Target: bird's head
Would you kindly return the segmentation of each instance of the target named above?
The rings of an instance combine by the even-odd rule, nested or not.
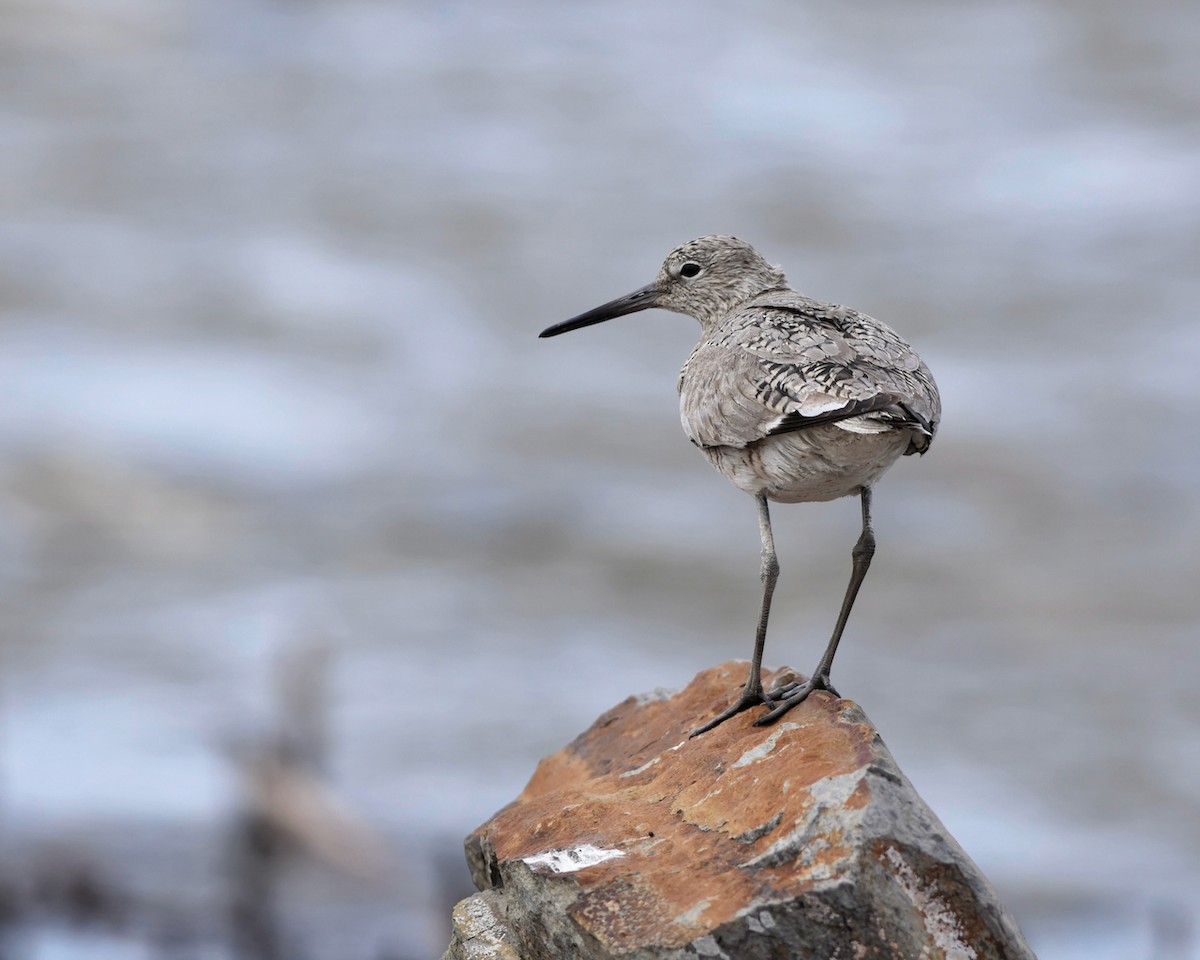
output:
[[[686,243],[669,253],[653,283],[542,331],[541,337],[553,336],[630,313],[652,308],[665,309],[695,317],[706,330],[746,301],[767,291],[787,288],[787,281],[781,269],[770,264],[750,245],[734,237],[712,234]]]

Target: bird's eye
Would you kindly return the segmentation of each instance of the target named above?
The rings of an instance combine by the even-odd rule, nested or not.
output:
[[[701,265],[693,261],[688,261],[681,265],[679,270],[680,276],[690,279],[695,277],[701,273],[702,269]]]

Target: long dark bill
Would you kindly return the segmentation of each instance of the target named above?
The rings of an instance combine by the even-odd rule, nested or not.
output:
[[[618,298],[563,322],[548,327],[539,334],[540,338],[552,337],[567,332],[656,306],[661,293],[653,283],[622,297]]]

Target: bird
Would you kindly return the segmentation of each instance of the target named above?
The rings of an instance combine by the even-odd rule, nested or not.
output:
[[[889,326],[849,307],[812,299],[791,288],[782,269],[769,263],[748,243],[729,235],[707,235],[683,244],[669,254],[652,283],[543,330],[538,336],[547,338],[654,307],[691,316],[700,323],[701,337],[680,371],[677,385],[682,429],[719,472],[756,500],[760,535],[762,596],[749,672],[741,692],[728,708],[690,733],[694,738],[746,710],[763,704],[768,709],[752,722],[756,726],[772,724],[818,689],[840,697],[830,680],[830,669],[848,619],[876,549],[871,509],[873,486],[901,455],[924,454],[934,440],[941,414],[940,396],[931,372],[914,348]],[[771,526],[769,503],[821,502],[857,495],[861,505],[861,533],[851,552],[851,574],[833,631],[819,662],[807,679],[792,676],[768,691],[762,683],[762,662],[772,598],[780,571]]]

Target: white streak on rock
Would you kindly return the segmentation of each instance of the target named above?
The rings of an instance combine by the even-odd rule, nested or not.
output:
[[[798,729],[803,725],[792,722],[786,722],[779,725],[765,741],[747,751],[736,761],[731,765],[731,769],[742,767],[766,757],[774,748],[779,738],[786,730]]]
[[[572,873],[609,860],[625,856],[623,851],[612,849],[605,850],[588,843],[561,850],[553,850],[523,858],[523,862],[533,868],[542,866],[547,867],[555,873]]]
[[[922,885],[914,870],[894,847],[889,847],[885,853],[901,887],[921,914],[927,931],[933,941],[942,948],[946,960],[977,960],[976,952],[964,939],[958,917],[937,893]]]
[[[654,765],[660,762],[661,756],[655,756],[649,761],[635,769],[623,772],[619,775],[622,779],[635,776],[645,771]]]

